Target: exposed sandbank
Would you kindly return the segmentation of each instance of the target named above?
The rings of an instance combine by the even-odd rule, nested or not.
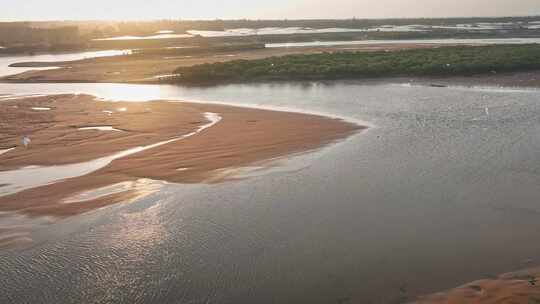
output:
[[[62,217],[81,213],[114,203],[129,200],[141,195],[146,189],[134,188],[97,197],[93,199],[66,203],[71,198],[84,192],[128,181],[147,179],[181,183],[220,182],[226,179],[220,171],[227,168],[237,168],[270,159],[317,148],[348,136],[363,128],[357,125],[336,119],[313,115],[208,104],[178,103],[160,101],[143,103],[96,101],[91,95],[57,95],[5,101],[0,104],[0,117],[2,122],[0,148],[18,147],[0,156],[0,170],[4,171],[29,166],[48,166],[78,163],[95,159],[134,147],[151,144],[190,133],[208,122],[204,116],[206,112],[220,113],[221,121],[197,135],[115,160],[105,167],[86,175],[67,179],[0,197],[0,211],[20,212],[29,215],[49,215]],[[124,132],[94,130],[79,130],[80,126],[110,126]],[[28,134],[32,140],[30,148],[25,149],[18,144],[21,134]],[[31,108],[39,107],[49,107],[50,111],[36,111]]]
[[[526,270],[504,274],[494,278],[475,281],[453,289],[419,298],[414,304],[488,304],[504,303],[523,304],[540,303],[540,268],[533,268]]]

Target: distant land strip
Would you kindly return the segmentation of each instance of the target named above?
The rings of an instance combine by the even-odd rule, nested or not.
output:
[[[445,47],[430,49],[418,49],[394,51],[354,52],[341,52],[284,56],[253,60],[237,60],[225,62],[202,64],[189,67],[181,67],[175,70],[175,77],[171,78],[172,82],[184,84],[208,84],[234,82],[247,82],[301,80],[324,80],[370,78],[413,76],[466,76],[504,72],[532,71],[540,69],[540,45],[532,44],[528,45],[459,46]]]

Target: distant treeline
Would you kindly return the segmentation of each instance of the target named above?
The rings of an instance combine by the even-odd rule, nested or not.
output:
[[[30,22],[29,24],[34,27],[47,27],[76,26],[81,30],[81,35],[85,36],[90,34],[96,38],[101,38],[96,36],[127,35],[147,35],[163,30],[170,30],[181,33],[191,30],[220,30],[238,28],[292,27],[330,28],[334,27],[355,28],[361,28],[386,25],[414,25],[418,24],[429,25],[450,25],[476,23],[522,22],[525,23],[540,20],[540,16],[528,16],[526,17],[495,17],[441,18],[416,18],[394,19],[362,19],[358,18],[342,19],[324,19],[292,20],[287,19],[277,20],[251,20],[247,19],[229,20],[164,20],[142,21],[64,21]]]
[[[48,46],[61,45],[71,45],[80,44],[81,42],[79,34],[79,30],[77,26],[65,26],[50,28],[39,28],[30,26],[28,23],[0,23],[0,46],[9,47],[13,47],[33,45],[44,45]]]
[[[34,28],[78,27],[81,38],[86,39],[103,38],[116,36],[133,35],[141,36],[154,34],[159,31],[170,30],[180,34],[190,30],[221,30],[237,28],[293,27],[330,28],[336,27],[349,28],[362,28],[386,25],[413,25],[417,24],[430,25],[450,25],[480,23],[521,22],[526,23],[540,20],[540,16],[532,16],[528,17],[505,17],[483,18],[431,18],[397,19],[320,19],[298,20],[250,20],[246,19],[232,20],[164,20],[142,21],[58,21],[9,23],[13,25],[24,26]],[[1,28],[8,23],[0,23]]]
[[[5,47],[0,53],[12,53],[42,51],[55,51],[85,49],[136,48],[155,48],[185,45],[198,46],[223,43],[260,43],[337,40],[384,39],[456,38],[524,37],[540,37],[540,30],[528,30],[519,26],[518,22],[525,23],[540,21],[539,17],[473,18],[422,19],[345,19],[331,20],[206,20],[196,21],[184,20],[122,21],[57,21],[35,22],[0,22],[0,46]],[[177,34],[183,34],[190,30],[213,30],[217,31],[236,28],[295,27],[324,28],[342,28],[361,29],[386,25],[411,25],[415,24],[449,26],[460,24],[491,23],[516,23],[515,27],[496,30],[466,31],[436,28],[426,32],[358,32],[293,34],[239,37],[189,38],[142,40],[93,40],[121,36],[149,36],[165,30],[172,31]]]
[[[497,45],[476,47],[469,46],[453,47],[444,47],[433,49],[425,49],[405,50],[389,52],[382,51],[372,52],[346,52],[300,55],[293,55],[256,60],[237,60],[223,63],[205,64],[178,68],[174,73],[180,75],[173,79],[174,82],[188,84],[208,84],[226,82],[241,82],[287,80],[316,80],[358,78],[369,78],[403,76],[436,76],[469,75],[485,73],[529,70],[540,69],[540,45]]]
[[[328,19],[290,20],[286,19],[282,20],[222,20],[208,21],[204,24],[200,24],[196,21],[190,25],[195,29],[205,30],[204,26],[209,26],[215,29],[248,28],[283,27],[299,27],[322,28],[331,28],[335,27],[344,28],[359,28],[374,27],[386,25],[432,25],[450,25],[478,23],[521,22],[525,23],[540,20],[540,16],[530,16],[526,17],[490,17],[486,18],[482,17],[454,18],[413,18],[391,19],[363,19],[359,18],[343,19]],[[183,21],[187,23],[192,21]]]

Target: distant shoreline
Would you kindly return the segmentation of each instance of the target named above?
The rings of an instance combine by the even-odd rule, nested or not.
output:
[[[175,75],[177,66],[182,70],[191,70],[198,65],[210,63],[230,64],[231,60],[269,60],[268,58],[292,55],[299,56],[306,56],[320,54],[324,52],[366,52],[412,50],[436,52],[449,47],[439,47],[431,45],[376,45],[378,46],[332,47],[323,48],[315,47],[286,48],[246,50],[175,57],[165,59],[155,55],[143,55],[96,58],[70,62],[26,63],[20,63],[16,66],[35,66],[39,67],[58,66],[59,68],[51,70],[35,70],[0,78],[0,82],[9,83],[122,83],[145,84],[174,84],[175,80],[166,75]],[[368,77],[369,75],[361,77],[342,77],[330,79],[305,79],[298,77],[291,79],[259,79],[255,77],[251,79],[238,79],[195,81],[183,81],[179,84],[191,86],[209,86],[229,83],[270,82],[286,82],[352,80],[368,83],[412,83],[421,85],[462,86],[486,86],[527,87],[536,88],[540,87],[540,69],[532,65],[524,64],[523,68],[516,67],[517,71],[508,70],[479,73],[472,72],[442,75],[405,75]],[[483,50],[495,47],[470,47]],[[512,49],[518,46],[503,46],[502,48]],[[526,46],[535,49],[540,46]]]
[[[309,54],[298,54],[253,60],[237,60],[208,64],[201,64],[178,68],[172,74],[176,76],[170,78],[171,83],[194,85],[203,84],[224,84],[232,82],[300,81],[336,80],[345,79],[364,79],[402,77],[457,77],[531,71],[540,70],[540,45],[531,44],[525,45],[456,46],[423,48],[418,47],[409,49],[397,49],[391,52],[386,51],[354,52],[329,52]]]

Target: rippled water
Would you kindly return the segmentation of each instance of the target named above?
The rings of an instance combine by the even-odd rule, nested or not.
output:
[[[342,81],[321,83],[227,85],[207,88],[187,88],[168,86],[73,84],[26,85],[0,84],[0,94],[81,92],[92,93],[104,98],[136,100],[156,98],[210,101],[328,114],[371,123],[372,129],[318,152],[291,159],[280,171],[257,174],[248,179],[214,185],[164,185],[161,191],[131,204],[121,204],[44,226],[32,235],[34,244],[28,248],[0,252],[0,285],[7,303],[112,302],[145,303],[348,303],[391,303],[413,295],[449,288],[472,280],[529,266],[540,262],[540,208],[537,203],[540,196],[540,92],[535,90],[435,88],[400,85],[365,85],[355,82]]]

